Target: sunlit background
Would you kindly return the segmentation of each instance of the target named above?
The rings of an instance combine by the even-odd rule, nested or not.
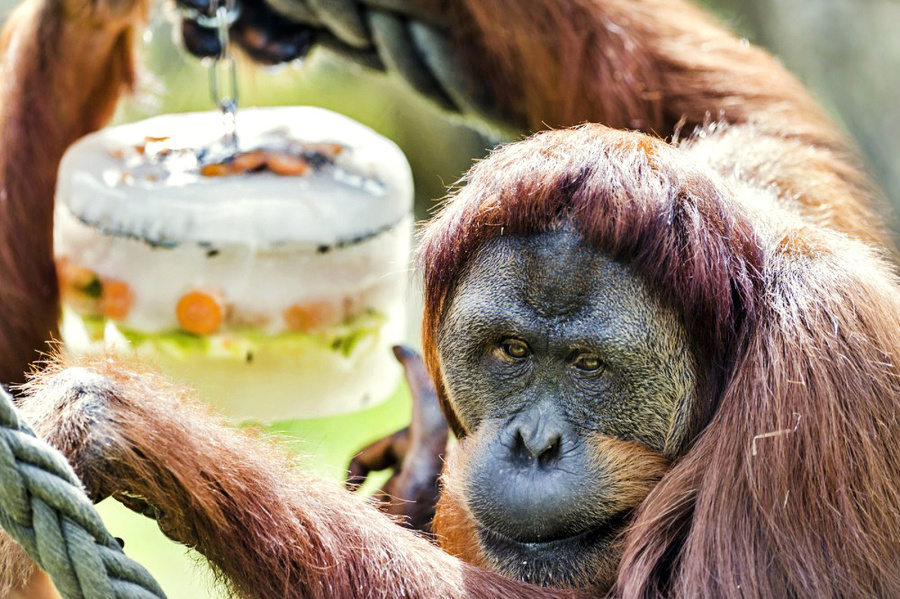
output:
[[[895,24],[900,23],[900,4],[894,0],[705,0],[704,4],[718,12],[731,27],[750,40],[768,47],[811,88],[841,126],[857,140],[864,152],[869,167],[884,188],[892,206],[900,206],[900,43]],[[238,67],[242,106],[301,104],[322,106],[353,117],[395,141],[404,150],[412,166],[416,185],[416,217],[425,220],[447,187],[495,142],[439,113],[394,78],[361,70],[323,52],[314,52],[304,64],[271,69],[258,68],[245,61]],[[205,68],[179,49],[165,10],[157,10],[141,46],[144,75],[139,95],[122,103],[116,119],[120,123],[161,113],[212,109]],[[211,585],[207,570],[193,567],[181,548],[161,550],[154,523],[116,513],[107,516],[111,528],[124,527],[133,532],[126,542],[126,551],[147,566],[162,581],[170,597],[220,597],[224,592]],[[0,0],[0,9],[11,10],[15,2]],[[410,339],[416,341],[415,325],[412,321]]]

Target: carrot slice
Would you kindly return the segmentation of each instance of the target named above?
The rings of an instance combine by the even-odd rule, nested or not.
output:
[[[265,166],[267,158],[266,154],[262,151],[252,151],[239,154],[234,157],[232,164],[233,170],[237,172],[247,172],[260,169]]]
[[[287,308],[283,314],[288,330],[306,332],[338,324],[342,317],[342,309],[333,302],[321,301],[293,305]]]
[[[128,284],[120,280],[108,279],[102,280],[102,289],[100,299],[100,309],[102,314],[106,317],[113,320],[121,320],[127,317],[134,303],[134,295]]]
[[[198,335],[207,335],[216,332],[222,324],[224,317],[224,306],[216,295],[206,292],[196,290],[188,293],[181,297],[176,307],[176,316],[179,323],[185,331]]]
[[[303,151],[317,153],[322,155],[329,159],[333,159],[343,151],[344,147],[340,144],[325,142],[321,142],[315,143],[302,144]]]
[[[281,152],[272,152],[267,155],[267,165],[270,171],[276,174],[284,176],[298,176],[306,173],[309,166],[305,159],[299,156]]]
[[[65,258],[59,258],[56,262],[57,272],[60,288],[66,290],[70,289],[74,291],[81,290],[87,287],[97,280],[97,275],[89,269],[72,262]]]
[[[201,166],[200,170],[200,174],[205,177],[211,177],[226,176],[232,174],[234,172],[229,164],[225,163],[212,163]]]

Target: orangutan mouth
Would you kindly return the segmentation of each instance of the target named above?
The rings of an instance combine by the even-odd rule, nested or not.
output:
[[[560,587],[573,586],[595,560],[595,556],[612,551],[612,546],[620,537],[632,517],[631,510],[606,518],[601,524],[569,536],[543,540],[518,540],[478,523],[478,534],[485,552],[501,571],[512,577],[537,585]]]

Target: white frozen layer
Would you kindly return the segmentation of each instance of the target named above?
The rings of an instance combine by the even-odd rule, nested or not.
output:
[[[166,138],[166,147],[194,149],[216,145],[222,132],[221,116],[216,112],[165,115],[96,132],[77,141],[62,159],[56,196],[78,218],[109,233],[139,237],[156,244],[193,243],[241,243],[260,246],[299,241],[322,246],[348,242],[381,230],[397,222],[411,210],[413,194],[411,173],[404,155],[394,143],[352,119],[313,106],[240,110],[237,123],[242,151],[293,140],[308,143],[338,143],[346,149],[336,156],[334,166],[304,176],[286,177],[267,172],[247,176],[205,177],[171,153],[157,164],[128,166],[126,153],[146,144],[147,138]]]
[[[325,316],[335,322],[370,310],[383,311],[385,306],[401,301],[408,270],[408,258],[412,221],[409,215],[387,230],[357,243],[325,249],[298,243],[264,249],[237,243],[211,247],[183,243],[172,248],[153,246],[131,238],[107,235],[73,217],[65,206],[57,206],[55,228],[56,259],[87,269],[101,280],[127,284],[133,301],[125,314],[115,318],[119,325],[147,333],[162,332],[179,328],[176,310],[179,299],[194,290],[209,291],[221,297],[227,313],[223,328],[253,327],[269,334],[277,334],[291,329],[290,314],[291,307],[330,304],[343,313]],[[73,292],[66,276],[60,273],[64,297]]]

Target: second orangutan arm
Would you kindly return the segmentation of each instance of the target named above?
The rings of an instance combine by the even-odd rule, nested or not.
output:
[[[3,86],[0,90],[0,130],[4,131],[0,152],[0,252],[0,382],[22,382],[31,362],[48,350],[47,341],[57,336],[59,313],[57,280],[52,252],[52,213],[58,163],[64,151],[75,139],[102,126],[111,116],[120,93],[133,85],[135,77],[132,59],[132,43],[136,28],[144,19],[145,8],[141,0],[122,0],[84,4],[74,0],[27,0],[10,16],[0,36]]]

